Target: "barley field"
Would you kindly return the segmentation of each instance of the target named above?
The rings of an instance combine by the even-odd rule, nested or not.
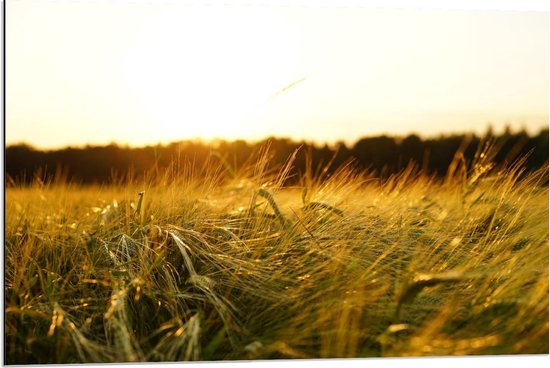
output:
[[[202,168],[184,164],[125,184],[98,186],[80,186],[64,182],[37,182],[31,186],[10,185],[6,190],[5,245],[5,330],[6,364],[266,359],[521,354],[548,354],[548,166],[533,172],[524,172],[521,160],[506,167],[492,167],[490,150],[481,149],[470,164],[457,157],[443,178],[430,176],[412,167],[385,179],[343,167],[331,176],[313,167],[295,178],[295,184],[283,185],[291,172],[292,157],[284,167],[270,168],[268,150],[247,167],[235,168],[217,159]]]

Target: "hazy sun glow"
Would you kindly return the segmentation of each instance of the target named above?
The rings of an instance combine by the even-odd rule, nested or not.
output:
[[[498,129],[508,123],[535,131],[548,124],[548,20],[547,13],[479,11],[423,11],[356,8],[277,6],[204,6],[175,2],[68,2],[11,1],[6,4],[6,139],[8,144],[23,141],[42,147],[118,142],[139,145],[193,138],[259,139],[271,135],[321,141],[354,140],[363,135],[384,133],[395,134],[485,130],[489,121]]]
[[[149,120],[161,126],[169,127],[174,138],[195,136],[212,137],[237,137],[247,133],[235,129],[235,125],[249,114],[275,91],[298,76],[300,71],[288,56],[298,53],[298,46],[287,29],[277,25],[277,14],[271,11],[246,11],[228,8],[191,8],[186,11],[160,15],[151,19],[146,30],[142,30],[139,47],[132,51],[124,73],[129,86]]]

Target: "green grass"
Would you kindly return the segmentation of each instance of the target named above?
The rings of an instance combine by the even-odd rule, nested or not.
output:
[[[522,176],[521,163],[501,170],[492,169],[487,155],[480,155],[470,169],[458,158],[443,181],[409,169],[384,181],[343,168],[331,177],[304,173],[295,187],[282,187],[293,161],[277,171],[270,168],[267,153],[253,165],[241,169],[225,167],[220,160],[201,169],[187,167],[126,185],[82,187],[61,183],[37,183],[29,188],[6,189],[5,303],[6,360],[7,364],[298,358],[548,353],[548,207],[547,168]]]

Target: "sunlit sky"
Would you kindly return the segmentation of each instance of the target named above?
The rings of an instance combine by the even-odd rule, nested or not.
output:
[[[414,132],[424,135],[471,131],[483,133],[490,122],[497,133],[508,123],[514,130],[524,127],[533,133],[548,125],[549,75],[548,12],[382,9],[354,6],[327,6],[237,5],[230,0],[209,5],[187,1],[64,1],[14,0],[6,2],[6,144],[26,142],[40,148],[115,143],[139,146],[194,138],[257,139],[272,136],[328,142],[343,140],[351,143],[363,136],[380,134],[403,135]]]

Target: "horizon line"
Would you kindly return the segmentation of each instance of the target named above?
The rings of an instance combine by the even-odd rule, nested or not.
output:
[[[423,140],[443,138],[457,136],[467,136],[482,137],[486,135],[491,131],[495,136],[499,136],[503,135],[507,132],[512,135],[524,132],[531,137],[539,135],[549,130],[549,125],[538,128],[536,133],[530,131],[524,127],[514,129],[508,125],[501,129],[496,129],[489,124],[483,134],[472,130],[466,130],[459,132],[443,132],[428,134],[424,134],[413,131],[402,134],[393,134],[386,132],[371,134],[360,135],[356,138],[352,140],[348,139],[336,139],[332,141],[302,138],[293,138],[289,136],[275,135],[267,135],[260,138],[253,139],[243,138],[229,138],[214,137],[210,138],[200,137],[192,137],[167,141],[158,141],[154,143],[133,144],[112,140],[108,142],[101,143],[95,142],[68,144],[61,146],[44,146],[38,145],[22,140],[11,142],[4,141],[4,150],[12,147],[25,146],[38,151],[55,151],[67,149],[83,149],[93,147],[106,147],[114,145],[118,147],[135,149],[162,146],[169,146],[174,144],[190,142],[208,145],[215,145],[221,143],[231,143],[242,141],[251,144],[256,144],[273,139],[280,140],[289,140],[292,142],[310,144],[314,146],[337,146],[342,144],[352,148],[354,144],[363,139],[382,137],[386,137],[401,140],[411,136],[416,136]]]

